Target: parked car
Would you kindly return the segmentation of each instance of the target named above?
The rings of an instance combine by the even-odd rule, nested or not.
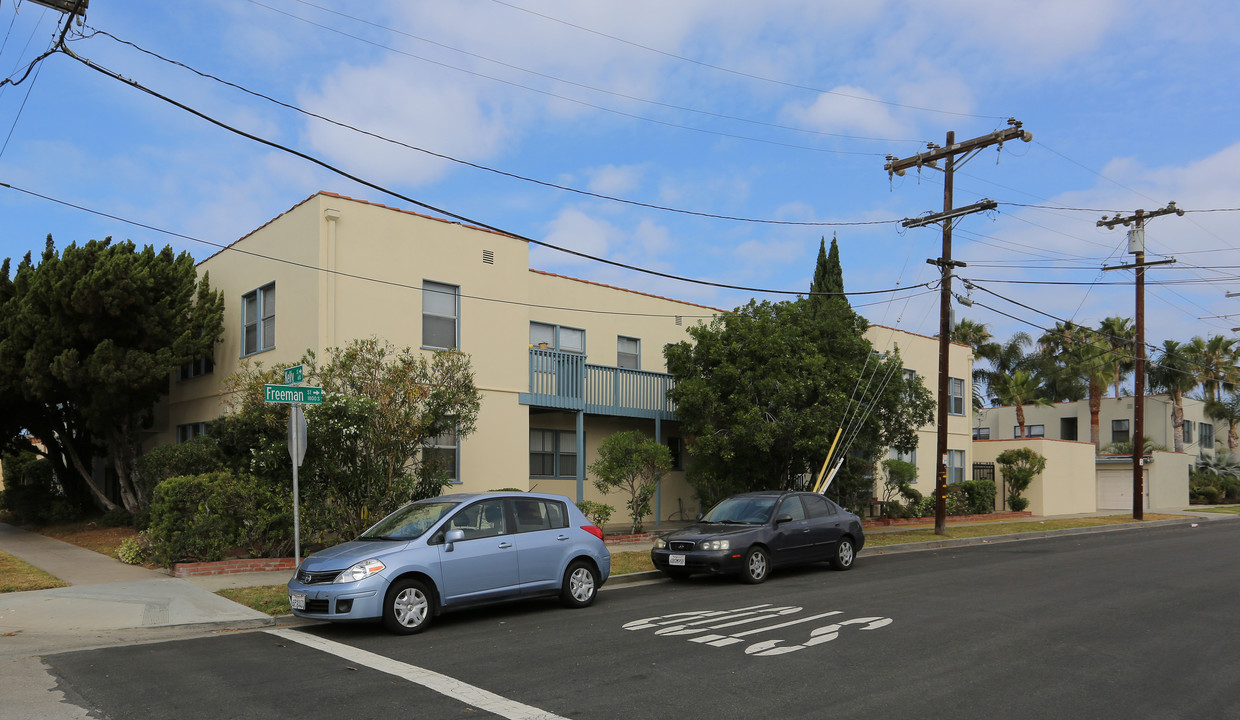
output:
[[[293,613],[300,617],[332,621],[381,620],[388,630],[402,635],[425,631],[439,612],[477,605],[544,595],[558,595],[567,607],[588,607],[610,574],[610,554],[603,542],[601,529],[591,524],[575,505],[562,496],[530,493],[497,492],[474,494],[454,494],[414,502],[385,517],[355,540],[306,556],[287,585]]]
[[[849,570],[865,541],[860,519],[829,499],[817,493],[768,491],[739,494],[721,501],[688,527],[656,537],[651,556],[654,566],[674,579],[681,579],[695,573],[735,574],[748,583],[763,583],[772,568],[801,563],[828,561],[838,570]]]

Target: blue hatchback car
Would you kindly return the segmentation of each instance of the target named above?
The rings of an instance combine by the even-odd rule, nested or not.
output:
[[[440,611],[542,595],[558,595],[568,607],[587,607],[610,574],[610,554],[603,542],[601,529],[591,524],[575,505],[562,496],[530,493],[495,492],[447,495],[410,503],[383,519],[354,540],[305,557],[287,586],[293,613],[300,617],[331,621],[381,620],[391,633],[410,634],[425,630]]]

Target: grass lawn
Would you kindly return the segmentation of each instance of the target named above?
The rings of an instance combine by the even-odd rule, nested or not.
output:
[[[873,532],[867,535],[865,547],[875,547],[958,538],[971,538],[997,536],[1031,532],[1126,524],[1134,522],[1130,515],[1109,516],[1021,522],[1001,522],[952,526],[949,522],[945,535],[936,535],[932,526],[924,528],[889,532]],[[1145,514],[1145,521],[1171,519],[1182,517],[1177,515]]]
[[[274,617],[291,614],[291,610],[288,597],[288,588],[284,585],[268,585],[240,588],[232,588],[219,590],[216,594]]]
[[[67,583],[8,554],[0,551],[0,593],[17,592],[47,589],[52,588],[65,587]]]
[[[1190,508],[1195,512],[1203,512],[1227,514],[1235,514],[1240,515],[1240,505],[1233,505],[1235,506],[1224,507],[1202,508]]]

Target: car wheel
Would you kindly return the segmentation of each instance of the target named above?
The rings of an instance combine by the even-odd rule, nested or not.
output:
[[[769,557],[763,548],[755,546],[749,550],[745,557],[741,577],[746,583],[755,584],[763,582],[767,577],[770,567]]]
[[[383,611],[383,623],[388,631],[398,634],[412,634],[421,632],[429,626],[433,618],[432,595],[421,581],[411,578],[406,578],[393,584],[386,593]]]
[[[561,592],[561,600],[567,607],[578,608],[588,607],[595,600],[598,584],[597,574],[592,565],[582,560],[578,560],[570,564],[565,572]]]
[[[838,542],[834,553],[831,559],[832,566],[837,570],[847,570],[851,568],[854,563],[856,554],[852,538],[848,536],[844,536]]]

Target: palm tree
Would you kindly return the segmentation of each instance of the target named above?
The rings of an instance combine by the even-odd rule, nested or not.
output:
[[[1236,340],[1218,334],[1206,339],[1196,335],[1189,343],[1189,356],[1197,367],[1198,378],[1204,387],[1206,402],[1217,400],[1222,390],[1233,390],[1240,378],[1240,370],[1236,366],[1240,358]]]
[[[1025,437],[1025,418],[1024,405],[1047,406],[1053,404],[1043,395],[1040,381],[1034,374],[1025,370],[1016,370],[1012,374],[999,378],[992,388],[1002,405],[1011,405],[1015,406],[1019,431],[1019,437]]]
[[[1017,332],[1005,343],[991,343],[986,349],[988,354],[984,357],[989,363],[989,368],[974,372],[975,376],[986,384],[987,394],[992,400],[996,397],[995,388],[1014,372],[1018,370],[1027,369],[1030,357],[1025,349],[1034,343],[1027,333]]]
[[[999,345],[993,341],[993,337],[985,324],[974,322],[963,318],[956,323],[951,334],[951,341],[968,345],[972,348],[975,360],[989,358],[998,349]],[[985,370],[975,366],[972,372],[972,387],[973,393],[972,404],[975,411],[979,411],[985,406],[982,391],[982,384],[985,380]]]
[[[1136,332],[1132,319],[1115,316],[1103,319],[1099,327],[1099,332],[1111,350],[1113,356],[1114,388],[1116,399],[1120,396],[1120,384],[1135,368],[1135,349]]]
[[[1207,402],[1205,409],[1206,415],[1212,419],[1226,421],[1228,425],[1228,451],[1234,456],[1238,447],[1240,447],[1240,406],[1240,393],[1233,392],[1225,397]]]
[[[1196,387],[1198,379],[1191,357],[1191,349],[1174,340],[1165,340],[1156,357],[1147,370],[1151,388],[1157,388],[1167,392],[1172,401],[1173,448],[1175,452],[1183,452],[1183,400],[1184,394]]]

